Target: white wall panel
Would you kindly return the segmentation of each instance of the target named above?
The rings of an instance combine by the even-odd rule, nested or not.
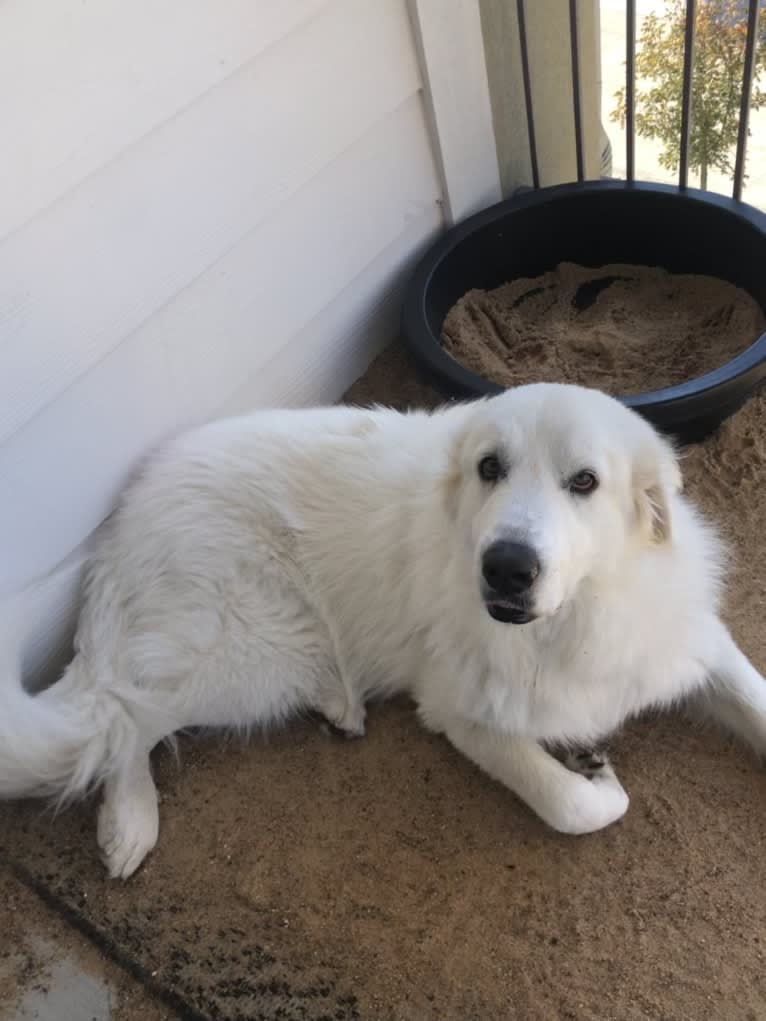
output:
[[[249,234],[221,260],[52,401],[0,448],[0,531],[7,546],[0,572],[0,592],[16,589],[62,558],[107,515],[120,484],[137,458],[163,435],[182,424],[207,418],[247,378],[286,348],[293,349],[295,372],[301,369],[302,349],[296,334],[386,248],[402,237],[410,239],[398,252],[402,260],[438,219],[438,184],[425,133],[421,100],[415,95],[315,178],[276,213]],[[332,349],[333,337],[326,336],[323,342]]]
[[[99,0],[4,0],[0,5],[0,121],[6,143],[0,166],[0,239],[153,129],[179,112],[209,89],[300,26],[327,5],[327,0]]]
[[[404,4],[377,0],[337,0],[308,23],[100,171],[0,246],[0,378],[4,390],[0,408],[0,444],[114,348],[131,332],[224,255],[230,248],[361,136],[418,89],[419,77]],[[404,149],[399,154],[403,168],[411,160]],[[370,183],[370,202],[378,201]],[[280,273],[276,259],[270,272]]]

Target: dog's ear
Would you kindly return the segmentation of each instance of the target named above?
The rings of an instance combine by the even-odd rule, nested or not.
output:
[[[669,541],[672,535],[672,507],[673,497],[682,490],[682,479],[677,455],[670,443],[655,434],[650,442],[641,450],[634,472],[634,504],[639,527],[651,543],[659,544]]]

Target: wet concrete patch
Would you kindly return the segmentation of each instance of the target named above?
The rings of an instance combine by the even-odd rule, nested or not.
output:
[[[147,994],[143,987],[105,957],[87,940],[43,904],[39,898],[6,870],[0,868],[0,1021],[167,1021],[178,1016]]]

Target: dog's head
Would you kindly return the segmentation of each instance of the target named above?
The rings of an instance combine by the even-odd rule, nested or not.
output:
[[[619,572],[620,564],[642,547],[671,542],[673,500],[682,483],[675,452],[644,419],[601,392],[553,383],[520,387],[473,407],[453,448],[445,490],[449,510],[468,545],[478,590],[489,614],[498,622],[522,624],[553,614],[575,597],[583,584]]]

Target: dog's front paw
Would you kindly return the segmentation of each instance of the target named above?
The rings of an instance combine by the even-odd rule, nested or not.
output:
[[[626,813],[629,803],[629,798],[608,762],[603,762],[591,776],[570,772],[553,811],[547,820],[552,827],[560,832],[575,835],[587,834],[605,828],[620,819]]]

